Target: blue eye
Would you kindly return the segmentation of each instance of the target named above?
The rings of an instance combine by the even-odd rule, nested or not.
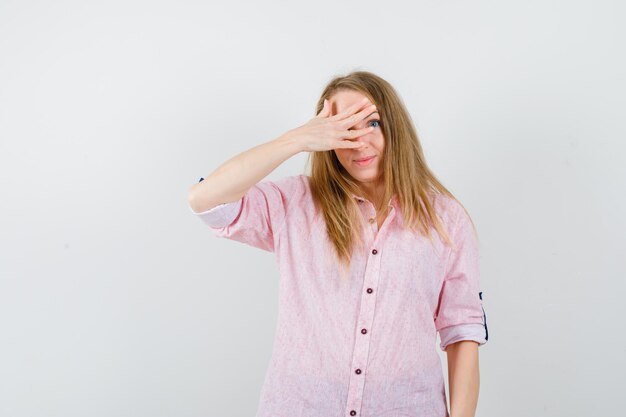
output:
[[[370,123],[378,123],[378,125],[376,126],[373,127],[379,127],[380,125],[380,121],[378,120],[371,120]]]

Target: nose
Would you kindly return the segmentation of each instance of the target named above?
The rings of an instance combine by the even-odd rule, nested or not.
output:
[[[361,147],[358,149],[367,149],[368,145],[368,142],[364,135],[362,135],[360,136],[355,138],[354,140],[359,143],[361,144]]]

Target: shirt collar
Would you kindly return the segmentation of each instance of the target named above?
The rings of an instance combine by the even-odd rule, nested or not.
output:
[[[393,194],[393,195],[389,201],[387,205],[395,208],[397,208],[398,198],[396,194]],[[356,199],[358,203],[361,203],[368,200],[362,197],[355,194],[352,194],[352,197]]]

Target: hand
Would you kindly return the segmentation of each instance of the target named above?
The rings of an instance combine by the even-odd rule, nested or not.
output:
[[[367,98],[349,107],[343,112],[330,117],[330,104],[328,100],[324,99],[324,105],[319,114],[303,125],[288,132],[294,135],[301,144],[303,151],[326,151],[341,148],[345,148],[360,149],[363,145],[361,142],[352,140],[368,133],[375,128],[371,126],[362,129],[354,130],[348,130],[353,126],[374,112],[376,108],[375,104],[365,106],[370,102]]]

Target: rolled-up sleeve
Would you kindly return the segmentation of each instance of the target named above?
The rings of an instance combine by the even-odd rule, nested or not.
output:
[[[204,212],[195,212],[190,208],[191,212],[195,214],[208,226],[212,228],[222,228],[232,223],[238,215],[241,209],[243,197],[234,202],[220,204]]]
[[[271,252],[275,252],[277,241],[277,236],[285,221],[288,209],[292,202],[298,195],[302,187],[302,179],[300,175],[294,175],[274,181],[262,181],[254,185],[237,201],[221,204],[203,212],[194,212],[190,206],[191,211],[203,221],[216,236],[235,240],[260,249]]]
[[[440,336],[440,347],[444,352],[448,345],[463,340],[469,340],[477,342],[480,346],[485,344],[488,339],[486,316],[483,306],[480,288],[480,276],[478,244],[475,232],[470,218],[463,207],[459,205],[455,225],[451,238],[453,242],[446,266],[446,270],[439,298],[435,320],[435,326]]]

